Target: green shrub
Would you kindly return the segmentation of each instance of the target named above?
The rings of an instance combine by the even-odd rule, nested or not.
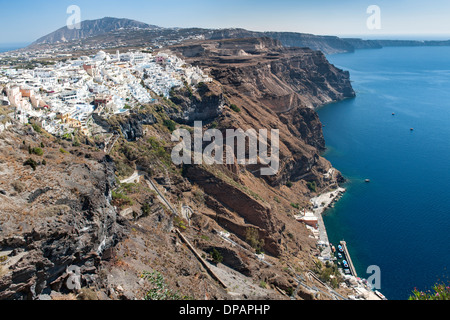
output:
[[[300,208],[300,205],[297,203],[292,203],[290,204],[293,208],[298,209]]]
[[[307,183],[307,187],[308,187],[310,191],[315,192],[316,192],[317,188],[317,185],[315,181],[311,182],[309,182]]]
[[[142,216],[145,217],[149,216],[151,212],[151,207],[148,203],[144,203],[141,207]]]
[[[292,188],[293,185],[291,181],[288,181],[286,184],[287,187]]]
[[[213,248],[209,254],[215,264],[221,263],[223,261],[223,257],[220,253],[216,248]]]
[[[32,126],[33,130],[38,133],[41,133],[42,132],[42,128],[37,124],[33,123]]]
[[[294,289],[291,287],[289,287],[286,291],[286,293],[289,295],[287,296],[292,296],[294,293]]]
[[[327,261],[328,262],[324,265],[318,261],[316,262],[315,263],[315,269],[313,270],[317,275],[320,280],[328,283],[335,288],[337,288],[341,279],[341,274],[340,274],[338,266]]]
[[[258,254],[262,252],[262,248],[264,247],[264,240],[262,239],[260,239],[258,230],[255,228],[251,228],[251,227],[246,229],[246,239],[247,243],[255,249]]]
[[[127,196],[120,192],[114,191],[112,191],[112,199],[114,204],[119,207],[122,208],[126,206],[131,206],[133,203],[133,201]]]
[[[145,272],[140,276],[149,282],[151,286],[150,290],[146,292],[144,299],[147,300],[182,300],[187,298],[182,296],[177,292],[175,292],[169,289],[161,273],[155,271],[151,273]]]
[[[151,153],[159,159],[168,166],[170,166],[172,162],[171,159],[171,155],[165,148],[163,143],[158,140],[154,137],[150,137],[148,140],[152,148]]]
[[[242,110],[234,104],[231,104],[230,107],[233,111],[238,113]]]
[[[170,120],[164,120],[163,125],[168,128],[169,131],[172,132],[176,130],[176,123],[174,121]]]
[[[31,153],[39,156],[43,156],[43,150],[41,148],[37,147],[31,149]]]
[[[450,283],[446,285],[444,284],[437,284],[433,287],[432,291],[428,290],[427,292],[420,291],[415,288],[412,295],[409,298],[409,300],[450,300]]]
[[[28,166],[29,165],[33,170],[34,171],[36,170],[37,166],[36,160],[35,162],[34,160],[30,158],[28,159],[24,162],[24,166]]]
[[[339,282],[337,278],[335,277],[333,277],[330,282],[330,283],[332,287],[332,288],[337,289],[339,286]]]
[[[134,171],[134,169],[128,165],[128,164],[121,160],[117,160],[116,162],[116,166],[117,174],[119,177],[124,178],[128,177],[132,175]]]
[[[187,228],[185,221],[181,218],[177,216],[175,216],[174,219],[174,225],[178,228],[182,230],[186,230]]]
[[[218,123],[215,121],[211,123],[210,128],[211,129],[216,129],[218,127]]]

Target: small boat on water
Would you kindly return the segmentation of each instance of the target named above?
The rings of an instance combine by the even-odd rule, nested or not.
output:
[[[410,131],[414,131],[414,128],[410,128]]]
[[[370,183],[372,181],[370,179],[366,179],[365,181],[366,183]]]
[[[343,257],[344,256],[340,253],[338,253],[338,259],[342,259]]]
[[[344,260],[343,263],[344,268],[348,268],[349,266],[346,260]]]
[[[339,252],[343,252],[344,251],[342,245],[339,245],[338,248]]]

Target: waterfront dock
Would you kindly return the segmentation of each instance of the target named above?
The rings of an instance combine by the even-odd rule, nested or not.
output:
[[[326,228],[322,215],[324,211],[338,199],[346,190],[343,188],[338,187],[337,189],[330,192],[325,193],[318,195],[320,196],[315,197],[310,200],[313,206],[312,212],[317,219],[318,243],[322,248],[320,258],[326,261],[332,260],[333,254],[330,246]]]
[[[341,241],[340,244],[342,245],[344,252],[346,258],[349,266],[350,271],[353,276],[357,277],[357,274],[351,259],[347,246],[345,241]]]

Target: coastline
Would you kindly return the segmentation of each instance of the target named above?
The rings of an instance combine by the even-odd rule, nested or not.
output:
[[[314,207],[313,212],[316,218],[319,231],[318,234],[319,237],[318,244],[321,249],[321,253],[319,258],[322,262],[333,261],[335,258],[329,242],[326,227],[322,217],[323,213],[341,198],[347,190],[342,187],[338,187],[337,189],[330,192],[323,193],[315,197],[310,200]],[[359,300],[387,300],[383,294],[377,290],[372,289],[366,279],[360,278],[356,275],[343,275],[346,283],[347,288],[354,289],[355,295],[349,296],[350,299]],[[347,251],[348,259],[351,259]]]
[[[311,199],[310,201],[313,205],[313,212],[318,221],[319,238],[318,245],[323,249],[320,256],[321,260],[332,260],[333,255],[328,238],[327,232],[325,224],[323,220],[323,214],[326,210],[328,208],[338,201],[346,191],[346,189],[339,186],[338,188],[330,192],[323,193]]]

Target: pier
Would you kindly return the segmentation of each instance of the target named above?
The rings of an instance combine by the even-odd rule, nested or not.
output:
[[[344,252],[346,258],[349,266],[350,271],[353,276],[357,277],[357,274],[353,264],[345,241],[341,241],[340,244],[342,245]]]

